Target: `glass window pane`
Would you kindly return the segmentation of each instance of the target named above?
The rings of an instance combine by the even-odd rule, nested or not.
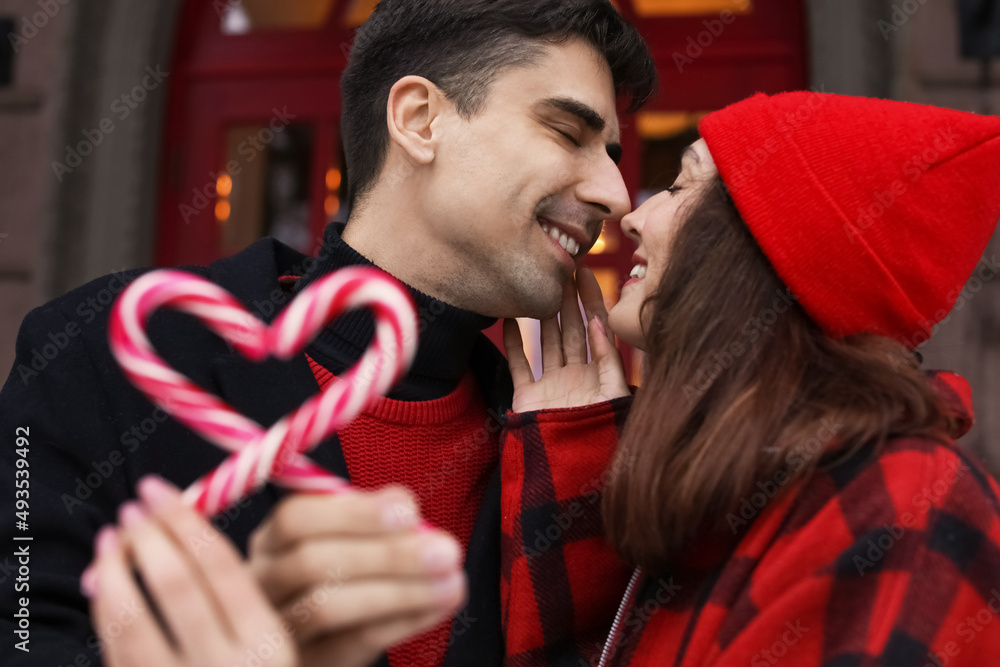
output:
[[[220,6],[221,29],[224,34],[237,35],[261,30],[318,29],[325,25],[335,4],[335,0],[229,0]]]
[[[641,165],[639,198],[635,205],[640,205],[649,198],[671,186],[679,173],[680,159],[685,148],[699,138],[697,126],[704,113],[676,113],[647,112],[639,114],[637,121],[641,142]]]
[[[349,216],[349,211],[346,200],[347,190],[347,180],[342,166],[346,160],[343,153],[343,148],[339,138],[335,136],[331,150],[331,161],[327,168],[325,177],[326,191],[324,206],[327,224],[335,222],[346,222]]]
[[[263,237],[270,236],[302,252],[311,251],[311,238],[309,226],[309,211],[314,128],[305,124],[291,124],[274,131],[268,125],[232,126],[226,133],[225,157],[222,170],[217,180],[218,200],[216,206],[216,218],[220,226],[221,249],[224,255],[236,253]]]
[[[753,12],[753,5],[751,0],[631,0],[637,15],[641,17],[656,17],[702,15],[717,14],[727,10],[736,14]]]

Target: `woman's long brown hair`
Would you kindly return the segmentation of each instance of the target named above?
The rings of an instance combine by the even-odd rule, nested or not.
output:
[[[696,539],[710,536],[713,544],[732,542],[749,523],[746,503],[779,495],[820,467],[869,447],[874,452],[889,438],[903,435],[945,439],[949,421],[915,356],[899,343],[870,334],[836,340],[825,335],[798,304],[773,269],[741,218],[718,176],[705,189],[677,231],[660,284],[643,306],[647,358],[644,380],[624,430],[613,475],[605,493],[604,512],[609,538],[626,561],[652,572],[663,572],[677,564]]]

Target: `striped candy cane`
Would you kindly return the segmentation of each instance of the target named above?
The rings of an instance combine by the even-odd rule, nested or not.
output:
[[[149,272],[130,285],[116,302],[111,313],[109,337],[112,352],[127,377],[158,406],[219,447],[233,455],[186,490],[183,499],[207,517],[214,516],[271,481],[297,491],[338,494],[351,486],[312,462],[305,454],[383,396],[405,373],[415,356],[418,334],[416,311],[410,294],[392,278],[373,268],[353,267],[335,272],[309,286],[288,306],[270,327],[246,310],[229,292],[202,278],[175,270]],[[146,334],[147,321],[156,310],[167,307],[192,314],[251,361],[260,362],[271,356],[284,360],[293,359],[328,324],[342,313],[363,307],[373,311],[376,323],[374,341],[356,365],[301,407],[266,430],[165,363],[155,351]]]

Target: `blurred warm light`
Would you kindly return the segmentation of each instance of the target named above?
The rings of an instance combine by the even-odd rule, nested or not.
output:
[[[632,376],[630,382],[633,385],[637,387],[641,387],[643,382],[643,376],[645,356],[644,353],[637,349],[633,349],[632,364]]]
[[[735,14],[748,13],[753,11],[753,3],[749,0],[632,0],[633,7],[639,16],[684,16],[718,14],[727,10]]]
[[[285,0],[278,2],[271,0],[215,0],[216,9],[224,8],[223,19],[223,32],[227,34],[243,34],[252,30],[298,29],[313,29],[322,27],[327,21],[335,4],[335,0]]]
[[[610,254],[616,253],[620,245],[616,231],[605,226],[599,238],[589,253],[593,255]]]
[[[216,187],[218,195],[223,198],[228,197],[232,192],[233,183],[231,177],[227,174],[223,173],[218,177]]]
[[[347,27],[355,28],[364,23],[372,12],[377,4],[379,0],[354,0],[351,6],[347,11],[344,18],[344,22]]]
[[[602,292],[606,308],[609,310],[615,306],[619,301],[620,295],[621,278],[619,272],[615,269],[597,267],[599,268],[591,268]]]
[[[342,175],[339,169],[331,168],[326,175],[326,185],[329,191],[335,191],[340,188],[342,181]]]
[[[645,139],[667,139],[691,128],[696,128],[700,120],[708,113],[660,112],[644,112],[637,115],[637,125],[640,136]]]
[[[338,197],[330,194],[325,201],[325,211],[328,217],[333,217],[340,211],[340,201]]]
[[[224,222],[228,220],[231,214],[231,204],[227,201],[220,201],[216,205],[215,212],[216,219],[220,222]]]

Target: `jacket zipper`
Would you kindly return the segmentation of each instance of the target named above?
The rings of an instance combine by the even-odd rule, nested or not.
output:
[[[611,655],[612,649],[621,633],[621,627],[625,614],[629,607],[637,585],[641,577],[641,569],[636,568],[631,578],[617,612],[608,638],[602,652],[601,659],[599,663],[599,667],[607,667]]]

